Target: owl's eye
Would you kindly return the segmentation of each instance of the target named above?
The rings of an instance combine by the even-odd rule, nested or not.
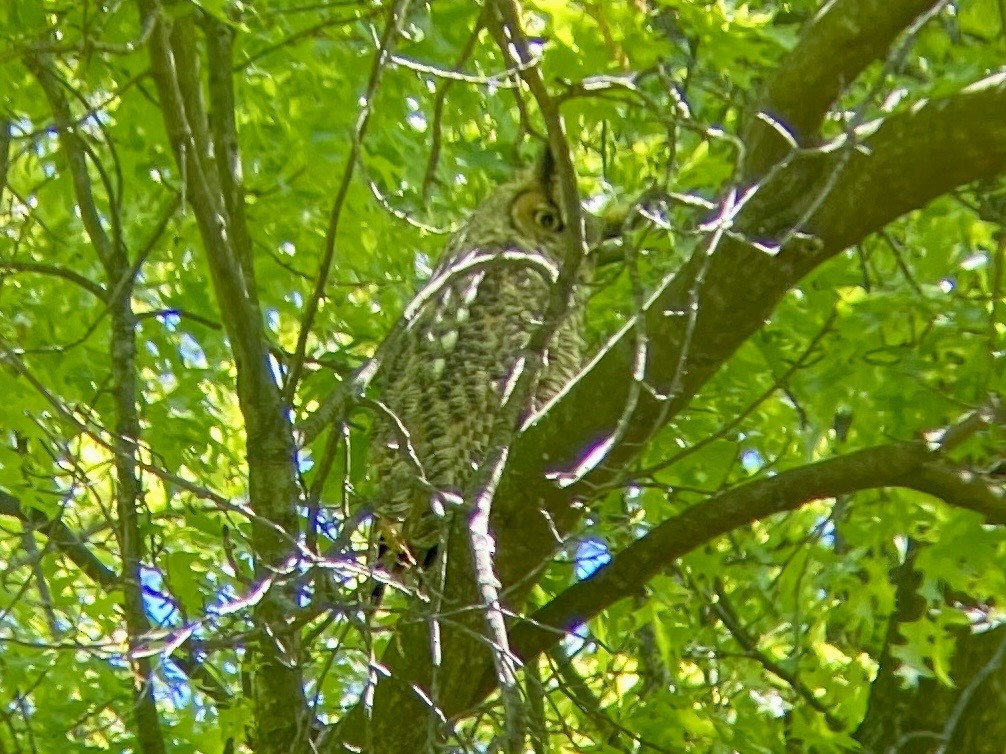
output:
[[[559,233],[564,229],[563,219],[558,207],[544,192],[538,189],[529,189],[518,195],[514,200],[510,208],[512,227],[528,239],[537,239],[542,240]]]
[[[554,232],[560,231],[563,226],[562,221],[558,213],[554,207],[547,205],[536,209],[533,215],[534,222],[539,227],[547,231]]]

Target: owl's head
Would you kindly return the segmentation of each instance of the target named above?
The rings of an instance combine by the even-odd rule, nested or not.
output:
[[[559,195],[560,191],[554,159],[547,147],[535,165],[519,174],[515,179],[496,188],[475,211],[463,231],[464,245],[498,244],[503,245],[515,244],[529,251],[544,251],[559,259],[563,253],[565,235],[567,231],[566,216]],[[606,235],[603,222],[592,215],[584,214],[587,246],[596,245]]]
[[[558,179],[551,151],[546,148],[535,166],[527,171],[510,186],[501,187],[501,190],[512,190],[508,209],[509,223],[519,237],[534,239],[541,245],[549,246],[562,243],[562,236],[566,230],[565,213],[560,203]],[[494,201],[491,196],[488,202]]]

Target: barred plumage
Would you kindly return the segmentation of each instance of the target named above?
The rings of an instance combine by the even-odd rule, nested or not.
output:
[[[432,277],[428,300],[420,304],[411,321],[392,344],[382,373],[382,410],[374,425],[371,466],[380,484],[375,509],[384,538],[402,561],[428,565],[440,537],[431,501],[437,492],[458,494],[463,490],[487,449],[494,418],[500,406],[514,365],[544,314],[563,253],[565,231],[550,158],[547,154],[535,169],[496,189],[452,238]],[[557,393],[576,373],[582,360],[581,316],[575,311],[560,326],[550,342],[529,409],[537,408]]]

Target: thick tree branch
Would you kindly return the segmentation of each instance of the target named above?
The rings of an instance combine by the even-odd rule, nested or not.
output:
[[[919,550],[912,547],[905,563],[897,567],[892,576],[897,587],[895,611],[890,617],[884,649],[879,659],[879,667],[871,688],[869,707],[854,736],[867,754],[897,751],[903,754],[926,754],[937,751],[947,754],[1000,754],[1006,730],[1006,719],[1002,714],[1002,690],[1006,681],[1006,628],[999,626],[987,631],[975,631],[971,625],[950,626],[955,649],[950,675],[955,685],[949,686],[936,677],[923,678],[911,688],[905,688],[901,662],[895,650],[905,642],[900,633],[903,625],[920,620],[927,611],[927,600],[918,593],[923,577],[914,565]]]
[[[1006,171],[1006,77],[997,75],[944,100],[928,102],[870,127],[859,145],[803,156],[778,174],[743,206],[733,226],[763,240],[786,235],[800,220],[817,242],[792,241],[775,256],[745,241],[744,236],[731,232],[712,256],[703,248],[657,291],[645,313],[650,352],[636,410],[624,417],[635,350],[631,323],[599,357],[589,372],[516,440],[492,515],[498,544],[497,568],[514,604],[529,585],[528,576],[555,550],[555,534],[570,531],[581,512],[568,503],[613,480],[653,434],[674,417],[735,350],[768,319],[782,296],[809,271],[901,215],[958,186]],[[413,686],[426,687],[428,665],[423,634],[405,626],[384,660],[393,677],[379,683],[374,699],[375,721],[394,710],[397,719],[420,719],[424,713]],[[603,462],[575,485],[559,487],[554,473],[571,467],[612,433],[621,420],[624,431]],[[471,679],[473,666],[486,660],[461,653],[447,656],[465,669],[449,697],[439,701],[452,714],[467,708],[478,695]],[[692,332],[687,334],[685,318],[668,314],[687,310],[694,292],[699,299]],[[359,722],[356,710],[340,727],[337,736],[353,741]],[[384,732],[393,742],[404,730],[389,720]],[[889,479],[890,469],[879,469],[880,480]],[[729,528],[750,520],[741,515]]]
[[[114,248],[108,261],[108,287],[123,282],[121,294],[109,301],[110,319],[109,345],[115,418],[114,446],[115,496],[118,523],[117,530],[122,562],[123,605],[128,633],[130,660],[135,669],[134,684],[138,698],[136,734],[143,754],[158,754],[166,751],[159,723],[153,686],[153,670],[150,658],[134,653],[150,628],[143,597],[142,572],[145,548],[140,529],[139,513],[143,494],[138,461],[138,445],[141,434],[137,397],[138,387],[136,356],[136,318],[132,308],[133,278],[129,278],[130,266],[124,249]]]
[[[588,579],[577,583],[528,618],[517,623],[510,631],[511,647],[527,661],[548,649],[577,627],[619,600],[638,594],[646,583],[672,562],[717,537],[771,515],[792,510],[812,501],[883,487],[904,487],[941,497],[950,504],[982,514],[990,523],[1006,524],[1006,490],[966,471],[945,466],[927,443],[915,442],[876,447],[782,472],[773,477],[756,480],[727,491],[664,522],[618,554]],[[441,699],[441,709],[448,717],[460,714],[495,690],[498,678],[485,662],[482,680],[470,698],[454,695]],[[399,743],[405,731],[395,725]]]
[[[742,137],[747,155],[742,172],[744,181],[758,179],[771,166],[791,150],[793,142],[802,147],[811,146],[829,109],[844,89],[872,62],[885,56],[895,38],[919,15],[943,3],[932,0],[839,0],[827,5],[825,10],[805,28],[798,43],[764,86]],[[790,138],[785,138],[779,129],[784,129]]]
[[[875,447],[786,471],[733,488],[666,521],[625,549],[589,578],[574,585],[510,631],[514,646],[523,657],[531,657],[545,650],[565,634],[619,600],[639,592],[648,581],[675,560],[719,536],[779,512],[793,510],[809,502],[882,487],[905,487],[939,497],[949,504],[982,514],[990,524],[1006,524],[1006,492],[1003,487],[975,477],[970,472],[943,466],[923,442],[916,442]]]
[[[820,190],[827,189],[827,199],[810,215],[804,226],[820,243],[793,242],[774,256],[744,242],[742,237],[731,234],[710,258],[702,248],[655,295],[645,314],[650,353],[638,405],[630,417],[622,440],[590,475],[574,486],[561,488],[545,475],[568,468],[609,435],[621,419],[630,389],[635,346],[630,326],[625,328],[563,400],[531,426],[514,446],[509,473],[504,477],[494,527],[507,535],[500,537],[500,563],[515,569],[501,574],[505,584],[514,584],[555,545],[547,522],[527,511],[544,510],[560,532],[568,531],[580,514],[568,504],[571,499],[590,496],[593,487],[607,483],[632,458],[651,435],[675,416],[718,368],[769,317],[784,293],[815,267],[896,218],[961,185],[1006,171],[1006,74],[988,79],[953,97],[927,103],[879,124],[846,161],[836,151],[811,155],[791,165],[757,193],[742,210],[734,225],[763,240],[786,234]],[[690,346],[680,365],[687,324],[673,312],[687,311],[700,272],[704,272]],[[577,408],[589,404],[589,413]]]
[[[290,544],[297,539],[299,524],[296,505],[299,498],[292,431],[288,411],[271,369],[268,343],[254,294],[253,270],[241,265],[241,250],[234,245],[242,230],[236,229],[223,183],[235,188],[237,180],[221,181],[220,172],[236,166],[237,144],[215,144],[203,99],[193,18],[196,8],[171,1],[171,13],[164,13],[158,0],[137,0],[144,23],[154,16],[158,17],[148,47],[166,129],[185,181],[188,203],[194,213],[203,242],[222,321],[231,344],[237,371],[237,393],[245,427],[250,504],[254,512],[252,542],[256,559],[256,577],[275,584],[256,607],[255,620],[262,627],[264,639],[256,645],[252,682],[256,716],[256,749],[263,754],[299,752],[304,746],[307,712],[300,666],[300,636],[287,628],[292,597],[285,596],[286,584],[272,579],[290,556]],[[227,125],[233,116],[217,113],[214,120],[218,133],[236,138]],[[229,204],[240,210],[233,192]],[[222,56],[219,39],[211,43]],[[225,85],[215,79],[216,90]],[[215,156],[226,155],[219,164]]]
[[[143,754],[163,754],[166,750],[153,691],[153,669],[149,657],[136,655],[134,651],[150,628],[143,601],[141,573],[144,550],[138,522],[138,512],[142,491],[138,470],[137,450],[140,432],[137,398],[135,316],[132,309],[133,271],[118,233],[119,221],[115,200],[106,182],[113,235],[106,232],[95,200],[91,178],[87,166],[88,148],[74,125],[69,104],[52,64],[41,55],[27,55],[24,60],[39,82],[60,127],[59,140],[67,159],[81,218],[99,261],[105,267],[107,289],[115,292],[106,299],[110,315],[109,349],[115,422],[113,445],[117,531],[122,567],[120,580],[135,699],[134,733]]]
[[[205,13],[202,19],[206,39],[210,102],[208,121],[213,136],[217,172],[233,235],[232,241],[250,299],[255,309],[259,309],[257,287],[254,271],[251,236],[247,224],[243,174],[235,114],[236,102],[233,75],[233,56],[234,28]]]

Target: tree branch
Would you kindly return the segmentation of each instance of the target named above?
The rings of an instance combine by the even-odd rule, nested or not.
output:
[[[51,63],[41,55],[25,55],[25,63],[40,83],[56,120],[60,124],[59,141],[66,156],[81,217],[91,243],[106,272],[108,289],[115,292],[106,299],[111,319],[109,351],[112,372],[115,430],[112,440],[115,472],[116,527],[122,565],[119,581],[123,596],[122,604],[127,631],[128,659],[134,679],[135,717],[133,731],[143,754],[162,754],[166,751],[153,690],[153,669],[149,658],[133,653],[150,627],[143,600],[142,582],[143,541],[139,533],[138,512],[142,490],[138,470],[137,450],[140,434],[137,398],[135,317],[132,308],[133,279],[126,250],[121,243],[116,203],[109,182],[105,182],[113,235],[106,233],[95,199],[87,162],[88,154],[94,159],[73,123],[70,107]],[[95,158],[95,167],[104,178],[103,168]]]
[[[49,59],[41,54],[28,54],[23,57],[25,65],[37,79],[49,104],[55,119],[60,145],[67,159],[78,207],[85,230],[101,261],[106,265],[113,250],[113,244],[101,220],[101,214],[97,207],[87,166],[87,147],[77,130],[77,124],[72,115],[69,104],[61,89],[61,83]]]
[[[286,397],[291,403],[300,379],[306,353],[307,342],[318,308],[323,297],[336,250],[338,228],[343,209],[363,146],[363,142],[372,112],[373,102],[385,68],[400,23],[411,0],[396,0],[389,8],[387,21],[372,63],[363,104],[358,117],[348,157],[330,212],[321,260],[312,293],[307,301],[284,390]]]
[[[73,283],[90,293],[101,301],[107,301],[107,292],[103,286],[68,268],[37,262],[0,259],[0,269],[18,272],[27,272],[61,278]]]
[[[635,347],[631,322],[618,334],[562,400],[532,424],[514,446],[510,469],[502,481],[499,505],[494,512],[494,528],[500,532],[500,564],[503,584],[515,584],[555,546],[550,524],[560,532],[570,531],[580,513],[568,501],[591,495],[592,489],[611,480],[637,453],[650,436],[674,417],[746,339],[766,322],[782,296],[808,272],[892,220],[961,185],[1006,171],[1006,73],[979,83],[952,97],[929,102],[875,126],[833,180],[832,172],[842,161],[835,152],[816,153],[793,163],[762,188],[745,204],[734,225],[764,239],[788,232],[823,182],[830,185],[827,197],[805,225],[819,243],[792,242],[774,257],[732,233],[710,258],[703,248],[654,293],[644,315],[650,352],[637,408],[627,419],[623,439],[583,481],[562,489],[545,475],[573,466],[609,435],[622,417],[630,389]],[[667,313],[687,311],[696,281],[704,270],[691,344],[680,365],[688,323]],[[548,522],[527,512],[541,510],[548,516]]]
[[[896,608],[889,620],[886,639],[876,676],[871,686],[868,709],[854,736],[866,754],[886,752],[944,752],[948,754],[999,754],[1006,727],[999,700],[1006,675],[1003,664],[1006,653],[1006,629],[1001,625],[985,631],[976,631],[972,625],[956,625],[949,628],[955,648],[950,674],[954,685],[949,686],[936,677],[923,677],[911,688],[906,689],[896,648],[905,641],[900,635],[902,625],[920,620],[927,610],[927,600],[918,593],[923,576],[913,567],[918,550],[911,548],[904,564],[897,567],[892,575],[897,588]]]
[[[52,546],[78,568],[88,578],[107,592],[118,588],[121,582],[117,573],[101,561],[88,547],[85,541],[59,518],[50,518],[35,508],[23,507],[18,498],[0,489],[0,516],[16,519],[47,538]],[[231,703],[231,695],[204,663],[182,649],[177,649],[172,656],[172,660],[189,677],[200,682],[202,690],[218,704],[225,706]]]
[[[527,577],[554,552],[556,536],[572,530],[582,511],[569,501],[592,496],[592,490],[613,480],[655,432],[676,416],[732,353],[768,319],[781,297],[809,271],[903,214],[960,185],[1006,172],[1006,74],[991,77],[947,98],[927,102],[863,130],[858,144],[802,155],[745,198],[731,230],[711,257],[704,247],[655,291],[644,314],[649,353],[638,403],[631,415],[624,416],[636,349],[631,321],[612,341],[587,372],[548,412],[538,417],[516,441],[494,505],[492,527],[497,537],[497,569],[511,604],[518,604],[533,581]],[[391,675],[376,686],[373,709],[375,751],[398,751],[413,722],[426,715],[414,688],[428,688],[429,662],[424,631],[399,624],[398,637],[382,660]],[[438,701],[449,715],[461,713],[493,686],[491,672],[481,684],[472,677],[488,657],[446,652],[445,672],[451,671],[451,691]],[[556,473],[576,465],[609,436],[622,419],[620,439],[596,468],[575,484],[564,488],[555,483]],[[813,237],[809,242],[795,237],[774,256],[748,241],[742,230],[761,240],[787,235],[800,220]],[[521,625],[513,644],[531,656],[552,642],[556,634]],[[359,706],[341,723],[333,738],[349,742],[362,740],[363,714]],[[748,509],[720,510],[716,531],[725,531],[753,520]],[[701,505],[675,522],[696,529],[679,533],[690,538],[712,523],[700,519],[709,508]],[[913,480],[894,479],[889,465],[869,477],[865,485],[909,484]],[[696,316],[691,324],[673,313],[686,310],[697,292]],[[567,615],[555,606],[541,617],[546,625]],[[916,469],[923,458],[900,458],[901,462]],[[760,500],[766,516],[775,511],[769,500]],[[820,494],[841,494],[841,484]],[[898,461],[899,448],[887,450]]]
[[[932,0],[840,0],[827,5],[825,10],[805,28],[798,43],[763,87],[760,97],[746,124],[742,138],[747,154],[742,170],[744,181],[760,178],[769,167],[791,150],[793,142],[802,147],[811,146],[829,109],[844,89],[872,62],[886,55],[892,42],[914,19],[931,8],[943,4]],[[784,129],[788,137],[779,132]]]
[[[250,299],[255,309],[259,309],[257,287],[254,271],[251,238],[247,224],[244,185],[235,112],[235,98],[233,76],[233,56],[234,28],[218,20],[209,14],[204,14],[202,18],[206,39],[210,100],[208,120],[213,137],[217,172],[233,235],[232,241]]]
[[[14,518],[27,524],[47,537],[56,548],[93,581],[107,590],[112,590],[119,585],[119,576],[91,552],[81,538],[73,532],[58,518],[49,519],[45,514],[34,508],[22,508],[19,499],[0,489],[0,515]]]
[[[245,428],[250,504],[255,514],[251,531],[257,577],[275,584],[256,606],[254,619],[265,638],[255,646],[252,680],[256,720],[255,745],[261,754],[286,754],[303,749],[308,717],[301,667],[300,633],[288,629],[288,614],[293,598],[287,594],[289,582],[272,578],[289,556],[291,542],[297,541],[299,522],[296,506],[299,499],[293,439],[288,409],[272,373],[268,343],[254,294],[253,270],[241,264],[241,250],[234,245],[240,234],[228,205],[240,210],[233,194],[229,203],[222,184],[237,186],[236,180],[221,181],[220,171],[236,167],[237,144],[215,144],[203,101],[193,16],[197,9],[171,1],[172,14],[163,13],[159,0],[137,0],[142,18],[158,17],[149,44],[151,64],[158,90],[163,118],[176,159],[183,174],[188,203],[194,213],[205,250],[222,321],[233,350],[237,374],[237,392]],[[227,139],[232,137],[227,115],[218,114],[213,122]],[[210,44],[222,56],[219,39]],[[215,78],[214,85],[217,90],[226,85]],[[222,164],[214,157],[223,153]]]
[[[12,124],[10,118],[4,117],[0,119],[0,201],[2,201],[3,195],[7,187],[7,181],[10,162],[10,149],[12,137]]]
[[[923,442],[915,442],[875,447],[782,472],[776,476],[752,481],[720,494],[664,522],[619,553],[586,580],[578,582],[511,630],[512,646],[526,659],[545,651],[567,633],[616,602],[639,592],[644,585],[672,562],[721,535],[774,514],[794,510],[809,502],[882,487],[905,487],[936,496],[947,494],[946,503],[983,514],[989,523],[1006,525],[1006,498],[1002,487],[978,479],[968,472],[943,466]],[[483,690],[492,683],[492,677],[483,680]]]

